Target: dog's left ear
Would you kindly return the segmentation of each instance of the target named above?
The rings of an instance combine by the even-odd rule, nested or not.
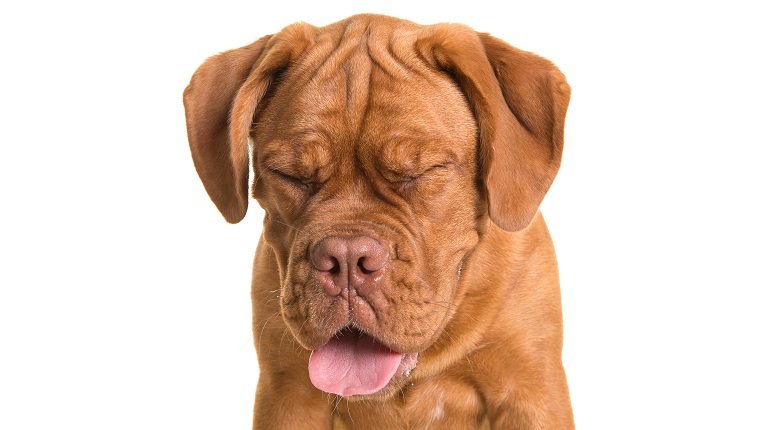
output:
[[[224,52],[208,59],[197,69],[184,93],[184,101],[188,138],[195,167],[211,199],[228,222],[237,223],[245,216],[248,205],[248,184],[249,162],[248,139],[256,109],[278,73],[287,68],[310,45],[314,27],[303,23],[290,25],[274,36],[266,36],[247,46]]]
[[[508,231],[517,231],[526,227],[536,214],[539,205],[557,173],[560,163],[563,146],[564,120],[570,97],[570,89],[563,75],[554,64],[536,55],[515,48],[502,41],[487,34],[475,32],[466,26],[447,24],[429,26],[417,43],[418,51],[429,63],[449,73],[458,82],[474,111],[478,123],[479,131],[482,177],[486,188],[490,217],[501,228]]]

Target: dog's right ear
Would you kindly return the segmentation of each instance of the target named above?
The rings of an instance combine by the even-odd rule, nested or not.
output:
[[[247,46],[221,53],[208,59],[197,69],[185,91],[183,97],[189,143],[195,167],[209,196],[228,222],[237,223],[244,217],[248,206],[248,185],[249,157],[248,138],[256,109],[277,74],[287,68],[311,43],[314,27],[307,24],[297,23],[285,28],[278,34],[264,37]]]

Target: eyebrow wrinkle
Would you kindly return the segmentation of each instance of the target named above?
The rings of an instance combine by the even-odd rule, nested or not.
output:
[[[348,65],[348,61],[344,61],[342,68],[345,76],[345,111],[347,114],[350,112],[351,102],[351,83],[352,85],[351,74]]]

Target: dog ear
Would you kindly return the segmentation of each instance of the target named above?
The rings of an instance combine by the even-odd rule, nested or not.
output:
[[[312,27],[307,24],[299,23],[287,27],[274,36],[266,36],[247,46],[221,53],[208,59],[197,69],[183,95],[189,144],[195,167],[209,196],[229,223],[238,223],[245,215],[248,205],[249,149],[248,140],[256,108],[266,93],[276,75],[287,67],[309,44]]]
[[[526,227],[534,217],[539,205],[557,173],[560,163],[563,146],[564,120],[570,97],[570,89],[563,74],[551,62],[531,53],[517,49],[498,39],[483,33],[479,34],[464,26],[445,24],[429,27],[429,33],[418,39],[418,51],[429,62],[451,74],[461,87],[472,107],[478,122],[482,176],[486,190],[490,217],[501,228],[508,231],[517,231]]]

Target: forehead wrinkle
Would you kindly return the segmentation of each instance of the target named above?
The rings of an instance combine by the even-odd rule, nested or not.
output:
[[[323,33],[318,37],[314,48],[296,66],[297,70],[306,71],[306,77],[298,77],[299,73],[292,73],[292,81],[288,83],[291,102],[295,99],[300,99],[305,103],[294,103],[300,117],[297,121],[304,125],[310,122],[321,123],[325,116],[342,118],[335,118],[334,124],[341,124],[341,131],[356,134],[367,109],[373,65],[367,52],[367,47],[370,23],[359,21],[350,23],[341,28],[330,26],[323,28]],[[317,111],[323,118],[314,118]]]
[[[290,99],[299,98],[305,102],[301,107],[294,107],[300,111],[296,118],[291,117],[290,122],[297,121],[299,126],[318,125],[326,117],[335,118],[334,124],[341,124],[340,130],[355,137],[360,134],[369,111],[377,101],[370,88],[380,74],[406,83],[415,78],[431,79],[424,72],[424,64],[413,48],[416,37],[415,28],[405,26],[390,26],[369,19],[324,27],[313,45],[294,67],[294,73],[287,73],[290,81],[285,86],[289,87]],[[332,126],[327,130],[331,135],[339,131]],[[315,118],[316,111],[323,118]],[[373,73],[382,70],[379,74]]]
[[[383,47],[387,44],[388,35],[380,31],[374,31],[368,30],[366,49],[367,55],[373,66],[378,68],[388,75],[399,80],[406,75],[403,70],[390,56],[385,53]]]
[[[315,42],[297,62],[290,66],[291,72],[287,73],[287,86],[295,90],[301,91],[310,87],[315,84],[322,84],[334,81],[335,75],[340,72],[345,62],[361,43],[361,38],[355,36],[361,29],[357,27],[357,23],[350,23],[341,29],[336,28],[335,24],[322,28]]]
[[[310,62],[315,69],[310,77],[309,82],[325,80],[331,79],[344,68],[346,61],[350,59],[364,40],[364,37],[357,37],[361,34],[366,32],[367,26],[360,27],[358,23],[352,23],[346,26],[337,38],[334,36],[338,33],[327,33],[325,34],[329,41],[332,42],[331,50],[324,52],[317,59],[316,57]]]
[[[420,60],[412,46],[415,39],[414,35],[405,29],[395,29],[389,34],[384,27],[377,31],[372,31],[368,43],[368,53],[374,64],[390,76],[397,79],[419,78],[424,76],[421,71],[425,63]]]
[[[409,142],[460,142],[472,126],[469,109],[458,106],[467,104],[460,90],[442,73],[429,73],[426,65],[413,47],[418,35],[413,27],[392,28],[374,23],[359,21],[345,25],[324,27],[313,45],[287,75],[289,83],[284,81],[274,116],[279,135],[300,141],[302,133],[318,135],[333,155],[354,153],[357,145],[379,149],[378,140],[390,132],[407,130],[405,140]],[[430,135],[433,130],[441,130],[445,136]]]
[[[340,23],[321,28],[321,32],[313,45],[295,67],[299,72],[301,85],[317,80],[331,79],[345,67],[345,63],[358,55],[365,54],[375,65],[393,77],[407,77],[411,75],[423,76],[427,63],[420,58],[414,46],[418,33],[417,28],[399,23],[393,27],[370,19],[349,22],[340,29],[336,28]]]

